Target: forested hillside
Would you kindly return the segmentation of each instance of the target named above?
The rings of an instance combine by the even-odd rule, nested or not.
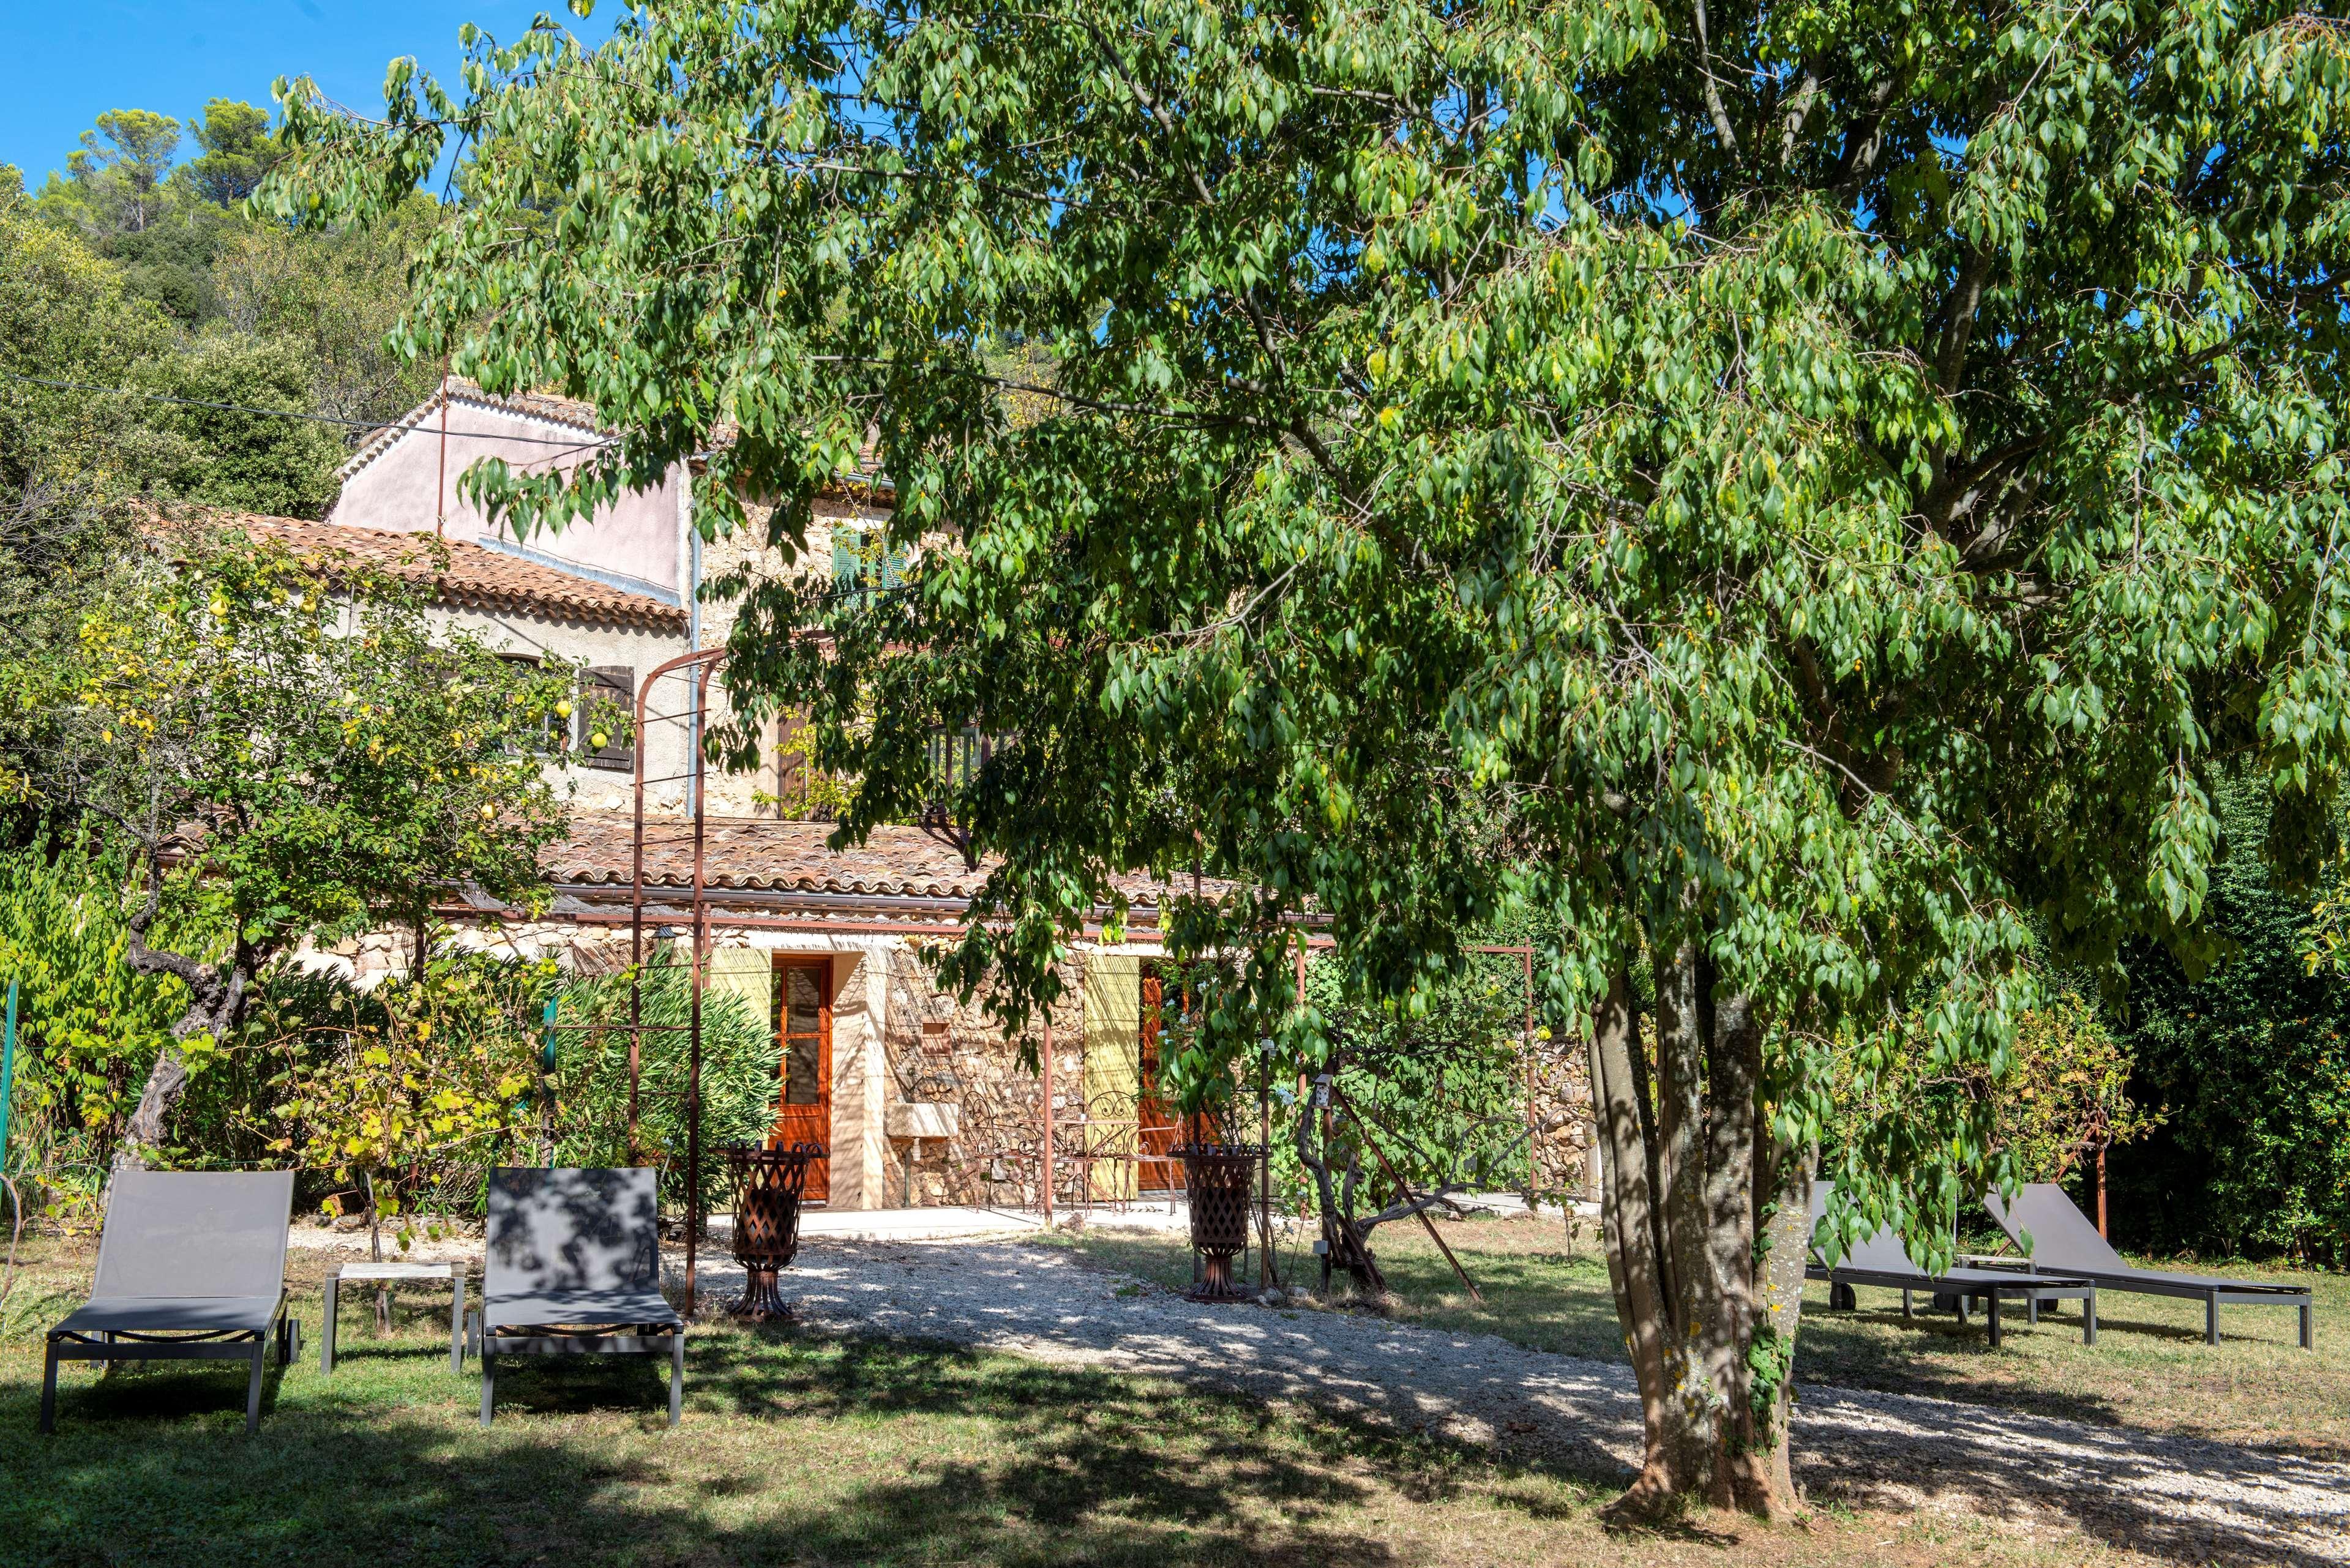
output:
[[[365,233],[305,233],[244,214],[243,202],[279,155],[265,109],[218,98],[187,123],[146,109],[109,111],[32,191],[24,171],[0,165],[0,480],[10,511],[140,495],[310,517],[331,503],[336,468],[363,425],[395,416],[429,390],[438,366],[404,364],[385,344],[408,296],[407,260],[438,205],[421,193],[394,223]],[[242,411],[254,408],[313,416],[308,421]]]

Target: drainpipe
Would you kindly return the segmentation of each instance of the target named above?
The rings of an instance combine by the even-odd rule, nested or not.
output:
[[[436,487],[436,537],[445,537],[446,460],[447,454],[447,417],[449,378],[448,364],[445,358],[439,400],[439,452]]]
[[[702,541],[691,523],[690,473],[681,498],[680,514],[687,556],[686,606],[688,617],[689,654],[701,650],[702,623],[699,595],[702,574]],[[707,682],[706,678],[694,685],[689,724],[691,760],[688,770],[689,810],[697,815],[702,811],[702,771],[700,760],[702,754],[704,695]]]

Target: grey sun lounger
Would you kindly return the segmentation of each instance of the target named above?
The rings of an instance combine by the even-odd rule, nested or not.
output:
[[[2087,1277],[2106,1290],[2199,1300],[2205,1304],[2207,1343],[2219,1343],[2219,1309],[2222,1303],[2261,1303],[2298,1308],[2300,1346],[2314,1350],[2313,1293],[2305,1288],[2135,1267],[2120,1257],[2057,1184],[2036,1183],[2024,1186],[2012,1206],[1994,1193],[1985,1197],[1985,1206],[2032,1269]]]
[[[2002,1303],[2009,1300],[2023,1303],[2034,1323],[2041,1303],[2072,1298],[2084,1303],[2084,1344],[2095,1345],[2097,1332],[2096,1285],[2092,1280],[2056,1274],[2029,1274],[2008,1269],[1954,1268],[1938,1275],[1921,1269],[1910,1259],[1898,1232],[1888,1226],[1860,1241],[1833,1269],[1822,1262],[1815,1237],[1835,1184],[1815,1180],[1812,1189],[1813,1252],[1807,1261],[1806,1278],[1830,1282],[1832,1305],[1841,1293],[1844,1305],[1850,1306],[1854,1286],[1896,1289],[1902,1293],[1904,1316],[1910,1315],[1915,1293],[1955,1298],[1963,1323],[1968,1301],[1986,1302],[1990,1345],[1997,1349],[2002,1345]]]
[[[298,1352],[298,1325],[283,1311],[285,1262],[294,1190],[294,1172],[161,1172],[126,1168],[111,1179],[91,1299],[47,1333],[39,1430],[54,1431],[57,1371],[60,1361],[244,1360],[250,1363],[245,1430],[257,1430],[267,1348],[274,1334],[282,1367]]]
[[[482,1426],[492,1421],[498,1355],[666,1354],[671,1358],[669,1423],[675,1427],[681,1414],[685,1324],[660,1293],[657,1197],[653,1169],[501,1168],[492,1171],[487,1189],[486,1261],[481,1320]]]

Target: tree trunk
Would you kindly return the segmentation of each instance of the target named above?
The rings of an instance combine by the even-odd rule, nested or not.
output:
[[[1809,1157],[1779,1149],[1766,1130],[1762,1096],[1762,1024],[1746,995],[1717,996],[1714,971],[1690,943],[1665,951],[1655,961],[1658,997],[1654,1078],[1650,1081],[1629,974],[1619,965],[1594,1014],[1589,1065],[1601,1162],[1600,1197],[1610,1281],[1641,1398],[1645,1447],[1640,1472],[1617,1506],[1643,1513],[1700,1501],[1782,1517],[1795,1505],[1786,1446],[1788,1387],[1807,1239]]]
[[[185,1058],[179,1043],[182,1031],[175,1024],[173,1037],[162,1044],[113,1159],[114,1168],[143,1168],[161,1156],[172,1116],[183,1095],[189,1075]]]
[[[1801,1503],[1792,1475],[1790,1429],[1793,1401],[1792,1363],[1797,1335],[1809,1235],[1813,1150],[1775,1147],[1757,1195],[1766,1194],[1759,1225],[1762,1249],[1754,1281],[1758,1321],[1752,1332],[1759,1354],[1748,1359],[1770,1369],[1770,1381],[1757,1376],[1747,1398],[1751,1428],[1746,1448],[1750,1458],[1741,1504],[1765,1518],[1785,1518]]]
[[[1739,995],[1715,1001],[1707,1042],[1707,1125],[1705,1187],[1706,1276],[1713,1315],[1705,1341],[1704,1377],[1722,1401],[1711,1497],[1718,1506],[1734,1506],[1756,1494],[1751,1469],[1756,1454],[1750,1405],[1752,1377],[1747,1353],[1754,1324],[1754,1187],[1761,1042],[1749,997]]]
[[[141,1168],[161,1157],[172,1117],[185,1090],[190,1070],[181,1043],[201,1034],[225,1037],[241,1020],[248,982],[258,962],[258,953],[239,934],[225,966],[206,965],[182,954],[150,947],[144,938],[161,907],[161,874],[151,860],[147,900],[127,923],[129,937],[123,959],[135,972],[150,975],[168,974],[180,979],[189,991],[189,1002],[172,1028],[172,1038],[161,1048],[112,1162],[115,1168]]]
[[[1662,1197],[1659,1246],[1669,1314],[1665,1369],[1674,1393],[1663,1439],[1679,1491],[1711,1470],[1722,1392],[1710,1372],[1720,1357],[1724,1322],[1711,1276],[1708,1242],[1705,1048],[1700,1028],[1697,960],[1693,947],[1685,942],[1657,961],[1657,1131]]]
[[[379,1263],[383,1262],[380,1231],[380,1214],[373,1189],[371,1172],[362,1172],[364,1198],[368,1207],[370,1262]],[[388,1287],[379,1284],[374,1295],[374,1310],[379,1334],[388,1334],[390,1328]]]
[[[1645,1119],[1636,1090],[1635,1064],[1638,1053],[1638,1019],[1627,975],[1620,968],[1610,975],[1608,995],[1596,1012],[1589,1054],[1594,1108],[1603,1146],[1602,1220],[1610,1279],[1639,1392],[1644,1419],[1645,1450],[1641,1472],[1621,1502],[1639,1510],[1667,1505],[1681,1493],[1683,1478],[1674,1468],[1679,1450],[1670,1439],[1676,1389],[1668,1370],[1670,1344],[1676,1338],[1661,1276],[1655,1197],[1651,1183],[1653,1148],[1642,1135]]]

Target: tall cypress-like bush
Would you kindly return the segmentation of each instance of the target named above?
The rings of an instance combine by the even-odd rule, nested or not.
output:
[[[2166,1110],[2168,1120],[2141,1143],[2114,1151],[2109,1163],[2109,1207],[2116,1240],[2156,1252],[2294,1257],[2334,1267],[2350,1258],[2350,984],[2326,966],[2310,964],[2312,900],[2275,887],[2265,862],[2267,811],[2253,791],[2236,787],[2222,795],[2228,853],[2212,876],[2209,905],[2211,926],[2229,940],[2230,950],[2209,973],[2196,980],[2166,952],[2140,949],[2126,959],[2132,984],[2124,1003],[2125,1040],[2137,1062],[2132,1097]]]

